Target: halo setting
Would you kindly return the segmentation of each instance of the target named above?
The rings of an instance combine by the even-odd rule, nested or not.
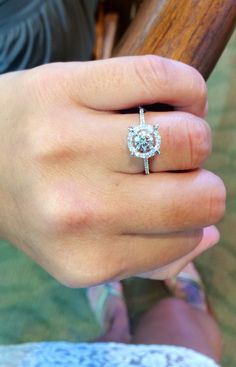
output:
[[[156,155],[160,154],[161,137],[158,130],[159,126],[155,125],[146,124],[144,117],[144,109],[140,107],[139,110],[140,121],[140,125],[133,127],[128,127],[128,136],[127,140],[128,144],[128,148],[132,156],[136,156],[135,157],[144,159],[144,163],[145,173],[149,175],[149,166],[148,159]]]
[[[158,131],[158,126],[148,125],[143,126],[131,127],[127,130],[129,131],[128,138],[128,147],[132,156],[136,156],[136,157],[145,159],[146,158],[150,158],[155,155],[160,153],[160,147],[161,139],[160,135]]]

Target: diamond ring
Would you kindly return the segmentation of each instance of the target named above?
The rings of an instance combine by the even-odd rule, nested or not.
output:
[[[159,126],[157,125],[152,125],[146,124],[144,116],[144,109],[141,107],[139,107],[139,120],[140,124],[135,127],[128,127],[128,139],[127,137],[128,144],[128,148],[132,156],[144,159],[144,166],[145,174],[150,174],[149,167],[149,163],[148,159],[155,155],[159,155],[160,153],[161,137],[158,130]]]

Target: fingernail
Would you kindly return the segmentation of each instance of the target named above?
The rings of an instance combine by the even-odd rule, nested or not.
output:
[[[215,245],[215,244],[219,242],[220,238],[220,233],[218,229],[215,226],[211,225],[213,226],[205,227],[204,230],[204,235],[205,239],[208,243],[209,248],[210,247]]]

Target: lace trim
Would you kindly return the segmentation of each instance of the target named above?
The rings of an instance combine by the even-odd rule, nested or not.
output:
[[[214,361],[207,357],[190,349],[181,347],[161,345],[132,345],[113,343],[84,343],[76,344],[64,342],[44,342],[40,343],[32,343],[13,346],[0,346],[0,367],[79,367],[150,367],[219,367]]]

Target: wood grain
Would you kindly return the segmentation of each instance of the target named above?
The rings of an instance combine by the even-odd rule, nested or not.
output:
[[[193,66],[199,70],[206,79],[214,67],[234,29],[236,21],[236,0],[145,0],[140,8],[138,13],[115,50],[113,56],[129,55],[156,54],[178,60],[184,62]]]

